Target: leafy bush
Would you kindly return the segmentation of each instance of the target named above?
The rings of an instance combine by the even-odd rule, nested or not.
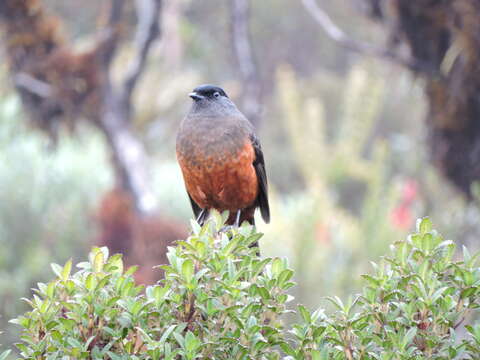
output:
[[[78,264],[80,270],[72,274],[71,260],[65,266],[51,265],[57,278],[48,284],[39,284],[35,295],[28,302],[33,309],[13,321],[23,328],[22,342],[17,345],[23,359],[89,358],[96,359],[339,359],[469,359],[477,358],[480,351],[480,326],[465,326],[468,332],[463,338],[458,335],[463,324],[478,306],[480,271],[473,256],[465,249],[463,261],[453,261],[455,246],[452,241],[444,241],[427,219],[418,222],[417,233],[393,245],[391,255],[374,264],[373,275],[364,275],[365,286],[362,294],[344,304],[338,297],[329,299],[337,309],[331,315],[320,309],[312,313],[301,305],[297,309],[302,321],[289,327],[280,318],[289,311],[286,305],[291,298],[286,291],[295,284],[290,281],[293,273],[282,258],[260,258],[249,246],[262,236],[250,226],[220,231],[226,218],[217,215],[202,228],[193,223],[193,235],[169,249],[165,280],[146,289],[135,285],[132,276],[134,267],[124,271],[120,255],[109,256],[106,248],[94,249],[89,256],[89,261]]]
[[[344,304],[339,298],[328,298],[338,311],[331,315],[325,315],[324,310],[319,310],[310,315],[306,310],[301,311],[304,324],[293,326],[299,349],[291,352],[297,360],[321,350],[319,358],[350,359],[477,359],[480,352],[480,325],[464,325],[470,336],[462,338],[458,334],[463,323],[478,306],[478,297],[480,289],[480,270],[476,265],[477,255],[473,256],[464,248],[462,261],[454,261],[455,245],[452,241],[446,241],[432,228],[430,220],[426,218],[417,222],[417,233],[411,235],[404,241],[396,242],[392,247],[391,255],[384,258],[378,264],[372,263],[374,270],[373,275],[362,275],[366,283],[362,294]]]
[[[79,128],[77,139],[61,135],[54,151],[48,150],[48,140],[41,134],[34,131],[23,121],[25,117],[21,110],[21,103],[18,97],[9,92],[3,91],[0,86],[0,328],[5,332],[0,335],[1,343],[8,344],[18,337],[18,333],[13,326],[8,326],[7,320],[27,309],[26,305],[15,300],[26,296],[37,281],[44,281],[50,277],[48,264],[52,262],[65,262],[73,253],[77,261],[88,253],[90,241],[94,238],[95,228],[92,218],[94,205],[99,195],[111,185],[111,176],[107,167],[108,161],[101,136],[84,127]],[[0,85],[9,83],[7,79],[3,77],[0,65]]]

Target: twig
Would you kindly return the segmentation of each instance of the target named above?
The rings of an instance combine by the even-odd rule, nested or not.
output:
[[[100,33],[99,40],[99,50],[98,54],[100,62],[105,71],[109,68],[110,64],[114,57],[118,41],[119,24],[121,20],[125,3],[125,0],[110,0],[110,7],[105,27]]]
[[[124,101],[130,102],[131,95],[139,78],[144,70],[147,57],[152,44],[159,35],[160,31],[160,15],[162,4],[162,0],[136,0],[136,9],[138,22],[135,39],[136,47],[136,53],[134,58],[128,67],[127,74],[125,78],[123,93]]]
[[[29,74],[24,72],[20,72],[15,74],[13,78],[14,82],[16,86],[25,90],[42,98],[48,98],[53,96],[54,90],[52,86],[47,83],[37,79]]]
[[[156,207],[156,199],[151,184],[148,163],[148,158],[145,147],[136,135],[131,127],[128,113],[119,102],[119,98],[112,89],[105,94],[104,103],[104,108],[99,125],[105,135],[111,149],[118,182],[121,187],[132,194],[135,201],[136,208],[140,213],[144,214],[152,212]]]
[[[257,71],[253,60],[252,48],[251,50],[248,28],[248,19],[249,7],[248,0],[232,0],[232,32],[234,49],[238,59],[239,67],[243,77],[248,78]]]
[[[100,48],[100,59],[104,74],[106,74],[103,86],[103,107],[100,117],[99,125],[106,137],[111,149],[118,180],[122,188],[130,192],[133,196],[137,210],[141,213],[148,213],[155,209],[155,198],[152,188],[149,174],[148,157],[144,146],[134,133],[131,124],[131,94],[138,79],[145,67],[146,58],[152,42],[159,35],[159,13],[162,0],[136,0],[138,21],[136,38],[137,48],[136,56],[130,65],[123,86],[118,88],[113,85],[109,76],[111,64],[117,45],[119,24],[125,0],[111,0],[111,8],[108,20],[107,32],[111,37],[106,40],[104,48]]]
[[[465,316],[463,316],[453,327],[455,331],[464,321],[465,319]]]
[[[261,96],[262,94],[257,65],[254,58],[253,50],[251,44],[248,26],[249,12],[249,0],[231,0],[232,44],[239,68],[242,81],[242,103],[242,107],[245,114],[254,125],[257,125],[260,116],[261,108]]]
[[[423,72],[431,74],[438,74],[438,71],[427,65],[422,63],[413,61],[411,58],[402,56],[388,48],[380,48],[374,45],[364,42],[355,40],[351,38],[341,29],[336,25],[330,17],[318,4],[315,0],[302,0],[303,4],[306,9],[330,38],[344,47],[352,51],[385,59],[403,66],[415,72]]]

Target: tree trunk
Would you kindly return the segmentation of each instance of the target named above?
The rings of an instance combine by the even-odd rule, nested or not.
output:
[[[262,91],[258,68],[254,56],[249,29],[250,9],[249,0],[230,0],[231,27],[231,42],[238,67],[242,86],[241,103],[241,109],[249,120],[258,128],[261,119],[262,105]]]
[[[425,91],[429,106],[426,122],[428,130],[430,151],[433,162],[452,183],[468,197],[472,196],[471,185],[480,179],[480,35],[480,2],[476,0],[457,0],[453,1],[435,0],[417,0],[413,1],[399,0],[382,1],[374,0],[366,0],[371,6],[373,17],[382,22],[392,37],[407,45],[413,62],[423,64],[423,70],[416,70],[415,74],[421,76],[426,82]]]
[[[55,141],[60,126],[74,127],[78,122],[87,120],[103,133],[110,151],[116,182],[114,189],[103,195],[96,216],[99,231],[96,240],[97,245],[108,246],[112,251],[124,253],[126,265],[142,264],[136,278],[142,283],[155,283],[162,273],[152,271],[152,266],[166,262],[166,249],[175,239],[186,237],[186,227],[172,219],[159,215],[148,171],[148,158],[145,147],[134,131],[132,124],[133,109],[132,94],[139,79],[145,68],[147,57],[152,44],[160,34],[160,13],[162,0],[136,0],[137,23],[134,54],[126,69],[124,79],[115,85],[110,77],[111,65],[118,46],[125,0],[111,0],[105,27],[98,32],[98,40],[91,50],[83,53],[75,53],[62,37],[59,28],[60,21],[46,12],[43,8],[40,0],[0,0],[0,28],[3,32],[5,51],[9,61],[9,71],[32,124],[44,131]]]

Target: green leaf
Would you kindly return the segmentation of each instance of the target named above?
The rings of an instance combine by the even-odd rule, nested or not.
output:
[[[26,344],[21,343],[17,343],[16,342],[15,347],[17,347],[22,353],[27,354],[29,353],[29,349]]]
[[[272,261],[271,266],[272,275],[276,278],[283,269],[284,269],[284,265],[282,259],[278,258],[276,258]]]
[[[136,265],[134,266],[129,267],[125,273],[124,274],[125,276],[129,276],[134,274],[138,269],[138,266]]]
[[[368,275],[365,274],[360,276],[369,282],[368,283],[374,287],[375,288],[379,286],[380,286],[381,281],[369,275]]]
[[[183,336],[179,333],[178,332],[174,332],[173,335],[177,342],[180,346],[180,347],[185,348],[185,340]]]
[[[152,290],[150,296],[155,300],[155,304],[158,306],[161,302],[162,303],[166,295],[169,290],[169,287],[166,286],[164,287],[157,285],[158,286],[150,287],[148,288]]]
[[[312,360],[322,360],[323,358],[322,353],[318,350],[312,350],[311,354]]]
[[[185,347],[187,351],[187,352],[191,354],[197,350],[197,349],[201,344],[200,340],[197,338],[195,336],[191,331],[188,331],[185,337]]]
[[[72,259],[69,259],[64,266],[61,273],[61,278],[63,281],[67,281],[70,275],[72,267]]]
[[[62,273],[63,269],[60,265],[53,263],[52,262],[51,267],[52,269],[55,274],[58,278],[62,279]]]
[[[469,287],[467,288],[462,290],[460,296],[461,299],[464,299],[469,297],[475,294],[478,290],[478,288],[476,287]]]
[[[176,326],[177,325],[172,325],[168,327],[167,330],[164,331],[159,341],[159,344],[162,345],[164,344],[172,332],[175,330]]]
[[[326,301],[327,300],[331,303],[339,310],[343,312],[344,310],[345,312],[345,307],[342,301],[338,296],[333,296],[335,297],[326,297]]]
[[[124,269],[124,266],[122,256],[121,254],[116,254],[109,258],[108,263],[111,267],[111,272],[114,273],[122,274]]]
[[[86,279],[85,282],[85,286],[87,290],[91,291],[95,289],[97,284],[97,278],[95,274],[91,273],[89,274],[88,274]]]
[[[11,352],[11,350],[8,350],[4,351],[4,352],[0,354],[0,360],[6,360],[9,355]]]
[[[417,226],[419,232],[423,235],[431,231],[432,229],[432,224],[429,218],[427,217],[418,220],[418,222],[419,222]]]
[[[93,268],[95,272],[102,272],[104,264],[105,258],[103,251],[98,251],[94,257],[93,264]]]
[[[50,299],[53,299],[55,294],[56,286],[57,286],[56,282],[53,281],[49,283],[46,289],[46,293],[45,291],[46,296]]]
[[[263,236],[263,234],[261,233],[255,233],[249,236],[248,237],[246,241],[246,246],[248,246],[254,243],[259,241]],[[251,250],[254,251],[254,249]]]
[[[190,222],[191,227],[193,235],[198,235],[200,233],[201,229],[200,225],[195,220],[191,219]]]
[[[182,275],[185,280],[187,283],[191,283],[194,273],[194,264],[192,260],[188,259],[182,263]]]
[[[300,312],[302,319],[307,323],[311,323],[311,316],[309,311],[302,305],[298,305],[298,309]]]
[[[411,343],[416,335],[417,331],[417,327],[411,327],[406,333],[404,337],[403,338],[403,345],[406,346]]]
[[[278,283],[281,288],[293,277],[294,273],[293,271],[289,269],[286,269],[282,271],[278,277]]]
[[[284,353],[290,356],[295,356],[296,354],[296,352],[288,343],[284,342],[283,342],[279,344],[281,348]]]

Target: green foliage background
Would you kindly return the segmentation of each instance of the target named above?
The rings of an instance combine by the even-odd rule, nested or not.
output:
[[[265,89],[263,121],[258,131],[265,153],[269,178],[273,221],[270,225],[258,224],[259,230],[266,234],[261,241],[262,254],[272,257],[287,257],[296,274],[297,286],[289,290],[296,300],[310,308],[318,305],[320,297],[338,295],[346,304],[348,295],[361,291],[360,274],[368,272],[370,263],[386,253],[393,239],[402,239],[414,226],[414,218],[429,215],[444,233],[475,250],[479,233],[479,214],[476,204],[466,204],[429,164],[424,148],[426,141],[421,120],[425,111],[420,82],[390,64],[365,58],[340,49],[322,35],[316,25],[295,1],[252,1],[252,37]],[[84,259],[97,230],[93,215],[100,196],[112,186],[113,179],[104,139],[92,128],[81,124],[73,135],[62,129],[58,144],[53,148],[46,137],[30,127],[2,66],[0,96],[0,295],[0,343],[9,346],[17,337],[19,330],[7,321],[25,311],[27,305],[18,301],[19,297],[31,297],[31,288],[49,278],[49,264]],[[169,60],[170,53],[165,44],[158,47],[149,61],[146,73],[135,95],[136,114],[135,127],[151,156],[151,168],[161,210],[186,222],[191,218],[191,211],[181,183],[181,176],[174,158],[174,134],[188,106],[187,92],[200,83],[211,82],[221,84],[237,102],[241,91],[236,65],[229,51],[228,9],[224,1],[181,1],[179,27],[181,55],[174,67]],[[71,36],[80,44],[89,43],[89,32],[94,26],[99,2],[48,0],[47,4],[64,18]],[[343,28],[356,36],[381,43],[384,35],[375,25],[367,22],[344,0],[327,3],[327,9]],[[400,226],[392,219],[404,196],[404,188],[413,179],[417,187],[416,199],[407,207],[411,217]],[[121,71],[131,49],[123,48],[115,71]]]
[[[334,307],[334,311],[326,312],[324,307],[312,312],[302,305],[287,307],[293,299],[286,291],[295,285],[291,280],[294,274],[285,258],[260,258],[250,246],[262,236],[250,225],[223,231],[227,215],[214,214],[203,228],[192,222],[192,235],[168,251],[169,265],[163,266],[166,278],[143,292],[142,286],[136,286],[132,275],[136,268],[124,269],[120,254],[109,257],[108,248],[95,248],[89,255],[89,261],[77,264],[78,271],[73,268],[71,259],[63,266],[52,264],[56,279],[48,283],[39,283],[32,299],[25,299],[32,309],[11,322],[22,327],[22,341],[16,345],[23,359],[45,358],[106,359],[253,359],[476,359],[480,350],[480,325],[471,325],[472,313],[477,312],[480,287],[480,269],[477,265],[478,254],[472,256],[465,247],[462,260],[454,260],[455,243],[446,240],[433,229],[430,220],[426,218],[417,222],[417,232],[393,244],[391,253],[373,266],[372,275],[364,275],[362,294],[350,297],[345,303],[338,296],[326,298]],[[286,326],[282,318],[288,311],[300,314],[300,322]],[[459,325],[465,326],[469,334],[459,332]]]

